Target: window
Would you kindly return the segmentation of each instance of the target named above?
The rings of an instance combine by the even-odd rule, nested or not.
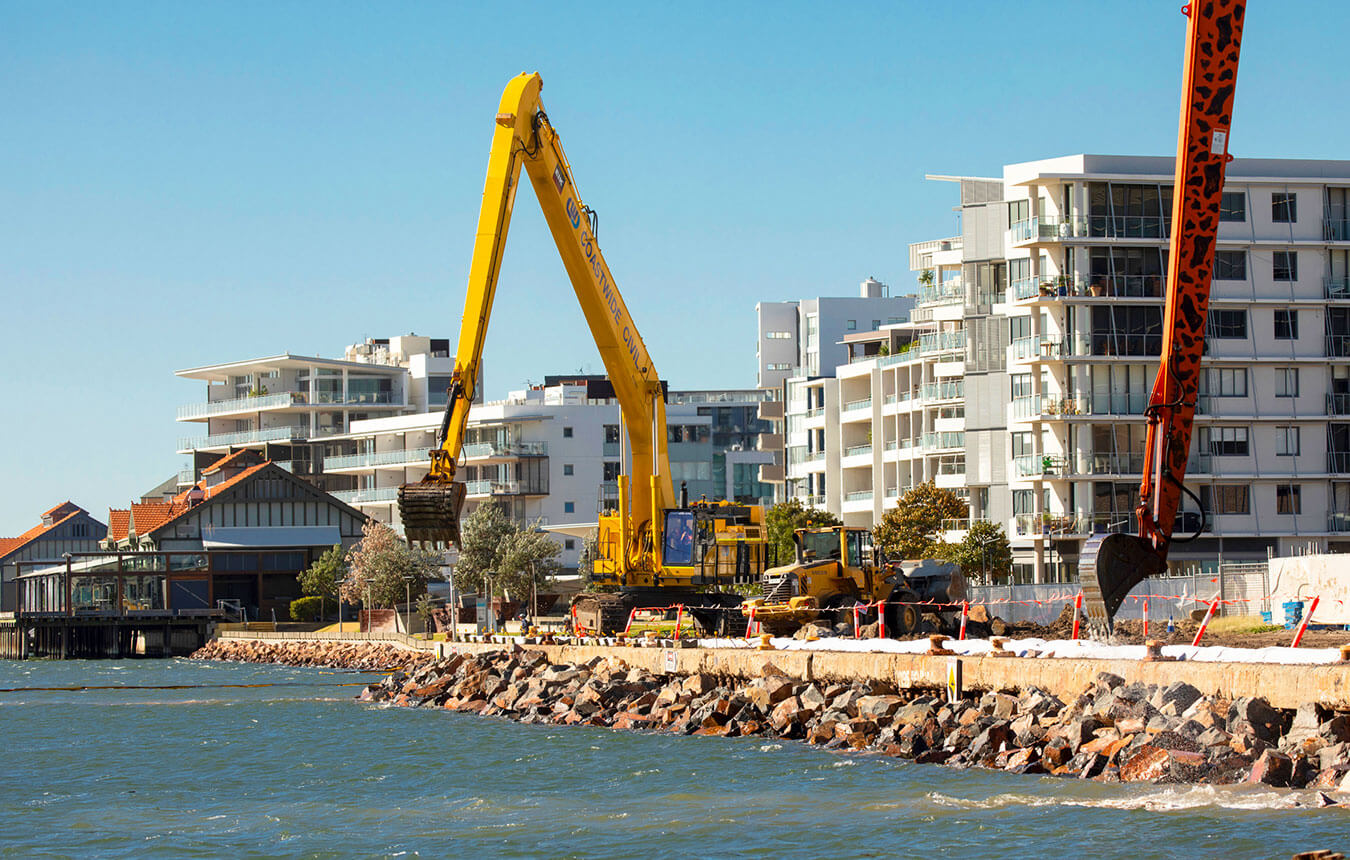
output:
[[[1297,456],[1300,452],[1300,435],[1298,426],[1277,426],[1276,431],[1276,454],[1282,456]]]
[[[1216,251],[1212,279],[1215,280],[1247,280],[1246,251],[1238,250],[1236,251]]]
[[[1022,200],[1012,201],[1007,204],[1008,208],[1008,218],[1009,224],[1015,224],[1021,221],[1026,221],[1029,217],[1029,200]]]
[[[769,331],[764,335],[768,339],[791,339],[792,336],[790,332],[786,331]]]
[[[575,501],[564,501],[564,513],[575,513]]]
[[[1296,194],[1291,192],[1285,193],[1272,193],[1272,221],[1276,223],[1297,223]]]
[[[874,331],[880,329],[881,322],[878,318],[871,321],[871,329]]]
[[[564,427],[562,432],[563,438],[573,438],[573,427]]]
[[[616,461],[607,461],[603,463],[603,480],[607,482],[616,481],[620,473],[620,463]]]
[[[1277,499],[1277,514],[1286,515],[1296,515],[1301,513],[1301,485],[1277,485],[1276,489]]]
[[[563,464],[563,476],[574,476],[574,464]]]
[[[772,362],[766,364],[766,370],[773,371],[783,371],[790,370],[792,367],[791,363],[785,362]]]
[[[1225,192],[1221,194],[1220,213],[1220,221],[1231,221],[1242,222],[1246,221],[1246,197],[1245,192]]]
[[[1275,251],[1273,255],[1273,277],[1275,281],[1283,281],[1292,282],[1298,280],[1297,261],[1297,251]]]
[[[1202,501],[1206,495],[1210,497],[1205,506],[1214,513],[1221,515],[1245,515],[1250,513],[1250,505],[1249,488],[1245,485],[1215,485],[1211,487],[1201,487]]]
[[[846,321],[846,329],[850,331],[856,330],[857,326],[856,320],[852,319]]]
[[[1204,394],[1216,397],[1247,397],[1247,377],[1245,368],[1214,368],[1209,370],[1205,378],[1205,389]]]
[[[1248,428],[1244,427],[1209,427],[1202,428],[1201,443],[1200,447],[1202,451],[1214,456],[1249,456]]]
[[[564,549],[569,551],[575,549],[575,539],[569,538],[564,539]]]
[[[1018,398],[1031,396],[1032,392],[1032,379],[1031,374],[1011,374],[1009,377],[1011,384],[1011,397],[1015,399]]]
[[[1276,397],[1297,397],[1299,393],[1299,377],[1297,368],[1276,368],[1275,373],[1275,383]]]
[[[1245,309],[1213,309],[1209,311],[1207,336],[1218,339],[1245,339],[1247,335],[1247,317]]]
[[[1293,340],[1298,338],[1298,324],[1297,311],[1292,309],[1275,309],[1274,314],[1274,339],[1280,339]]]

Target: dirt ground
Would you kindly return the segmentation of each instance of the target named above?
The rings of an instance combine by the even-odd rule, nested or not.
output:
[[[1295,631],[1281,628],[1267,632],[1235,632],[1223,628],[1233,626],[1230,620],[1220,618],[1207,629],[1201,645],[1253,648],[1291,645]],[[1072,636],[1072,609],[1067,606],[1058,619],[1049,626],[1027,623],[1008,625],[1005,637],[1010,638],[1027,638],[1066,639]],[[1148,639],[1161,641],[1165,644],[1191,644],[1200,623],[1188,617],[1175,620],[1175,630],[1169,634],[1166,628],[1166,619],[1150,621]],[[1299,647],[1318,648],[1333,648],[1350,643],[1350,630],[1310,630],[1304,636]],[[1113,642],[1117,644],[1143,644],[1142,622],[1124,620],[1116,623]],[[1086,639],[1088,635],[1085,623],[1081,635]]]

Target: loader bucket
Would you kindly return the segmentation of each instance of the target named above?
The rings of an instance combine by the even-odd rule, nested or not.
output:
[[[448,545],[458,546],[460,541],[460,516],[466,496],[466,485],[458,482],[424,481],[419,483],[405,484],[399,488],[398,503],[406,538],[410,544],[431,548],[443,548]]]
[[[1084,546],[1079,565],[1079,575],[1089,627],[1097,635],[1106,635],[1112,631],[1114,616],[1133,587],[1146,578],[1160,574],[1166,570],[1166,562],[1156,549],[1147,541],[1137,536],[1123,533],[1094,536]]]

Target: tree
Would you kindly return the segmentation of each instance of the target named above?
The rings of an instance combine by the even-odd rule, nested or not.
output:
[[[578,562],[578,573],[585,591],[617,591],[617,586],[609,584],[599,585],[594,582],[594,564],[599,555],[598,530],[591,530],[583,540]]]
[[[891,559],[943,558],[948,546],[939,539],[945,519],[965,519],[968,515],[968,505],[949,490],[937,488],[934,482],[930,481],[914,487],[898,500],[896,507],[884,514],[882,520],[874,530],[876,545]]]
[[[557,566],[557,557],[561,551],[559,543],[536,526],[521,527],[510,520],[501,506],[492,501],[478,506],[463,522],[460,555],[454,571],[455,588],[467,592],[476,591],[482,587],[484,574],[490,573],[494,587],[502,587],[514,598],[524,600],[530,598],[532,587],[547,584]]]
[[[1011,546],[1002,526],[988,521],[972,522],[963,541],[949,547],[945,558],[960,565],[964,574],[970,579],[985,584],[991,584],[993,580],[1009,576],[1012,568],[1012,553]],[[986,571],[989,581],[985,582]]]
[[[391,607],[404,600],[409,588],[414,596],[425,593],[427,580],[439,577],[440,554],[419,548],[412,548],[389,527],[369,519],[363,528],[363,539],[347,553],[348,574],[341,590],[342,601],[350,604],[363,603],[369,593],[370,605],[365,608]],[[411,582],[405,580],[405,576],[412,576]]]
[[[795,549],[793,534],[796,529],[810,527],[824,527],[840,525],[841,521],[838,517],[826,510],[806,506],[797,498],[773,505],[765,514],[765,519],[769,549],[778,565],[788,564],[795,560]]]
[[[347,574],[347,567],[341,545],[335,545],[326,551],[306,570],[297,575],[302,592],[307,595],[320,597],[320,618],[324,617],[323,600],[327,598],[337,599],[337,580],[342,579]]]

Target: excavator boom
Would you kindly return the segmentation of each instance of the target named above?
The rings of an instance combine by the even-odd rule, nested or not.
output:
[[[1182,8],[1189,18],[1175,175],[1163,342],[1159,369],[1146,412],[1148,423],[1137,533],[1096,536],[1085,545],[1079,568],[1085,606],[1091,625],[1110,631],[1115,612],[1136,583],[1164,571],[1184,486],[1205,342],[1207,315],[1221,200],[1229,154],[1228,145],[1246,0],[1197,0]]]
[[[400,512],[408,541],[425,544],[459,544],[460,516],[466,495],[464,485],[454,480],[480,375],[481,357],[500,272],[501,261],[522,168],[529,178],[619,401],[631,457],[630,474],[624,477],[621,496],[628,505],[622,520],[651,530],[644,546],[660,545],[658,512],[674,502],[667,458],[665,404],[657,372],[600,251],[594,213],[582,201],[557,134],[540,104],[541,77],[537,74],[521,74],[507,83],[498,110],[475,240],[454,369],[444,419],[427,477],[420,483],[403,485],[399,492]],[[638,543],[626,534],[623,544]]]

